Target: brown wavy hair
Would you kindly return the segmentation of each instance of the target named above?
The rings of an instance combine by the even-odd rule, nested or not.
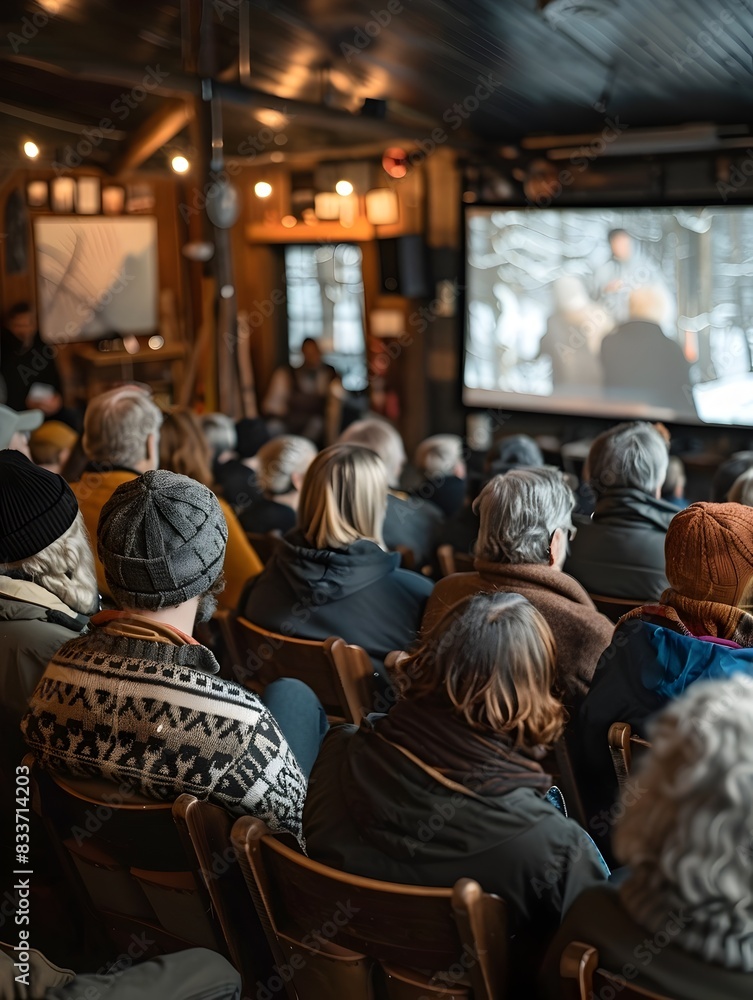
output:
[[[210,447],[202,431],[199,419],[193,411],[185,407],[175,407],[165,416],[160,429],[159,450],[160,468],[187,476],[210,488],[214,486],[211,468],[211,452]]]
[[[414,653],[400,662],[396,682],[400,695],[408,699],[446,697],[471,727],[507,736],[518,748],[552,744],[561,734],[565,721],[565,710],[553,692],[555,678],[556,646],[552,631],[541,613],[524,597],[518,594],[493,592],[474,595],[455,604],[437,624]]]

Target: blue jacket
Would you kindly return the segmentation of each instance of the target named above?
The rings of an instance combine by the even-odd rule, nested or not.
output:
[[[670,624],[657,624],[635,618],[622,621],[615,630],[612,641],[599,660],[590,689],[582,705],[575,734],[580,781],[592,815],[613,802],[617,789],[615,776],[607,743],[608,730],[614,721],[627,722],[638,735],[646,736],[646,721],[666,704],[680,695],[691,684],[700,679],[722,679],[740,671],[753,675],[753,649],[693,637],[674,630]]]

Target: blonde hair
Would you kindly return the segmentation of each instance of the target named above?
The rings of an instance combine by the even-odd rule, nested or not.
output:
[[[161,412],[146,391],[135,386],[124,386],[106,392],[94,398],[87,406],[84,421],[83,446],[88,458],[93,461],[132,468],[147,457],[146,447],[148,436],[153,435],[158,439],[162,418]]]
[[[198,417],[187,407],[176,407],[165,416],[160,431],[159,450],[160,468],[187,476],[210,488],[213,486],[210,446],[203,433]]]
[[[356,422],[347,427],[340,437],[339,442],[360,445],[376,453],[383,461],[388,479],[388,486],[392,488],[399,485],[400,476],[406,460],[405,448],[399,432],[390,424],[380,418],[367,418]]]
[[[396,682],[402,697],[409,699],[434,698],[439,694],[448,698],[455,710],[473,728],[507,736],[520,748],[551,744],[561,735],[565,720],[564,708],[554,694],[556,646],[552,631],[541,613],[523,596],[511,593],[491,592],[467,597],[449,609],[413,654],[400,662]]]
[[[99,597],[94,560],[89,538],[80,510],[69,528],[57,539],[48,546],[28,559],[13,563],[0,565],[0,571],[19,570],[34,583],[53,594],[74,611],[86,615],[95,613],[99,605]]]
[[[306,438],[290,435],[285,435],[273,439],[262,446],[257,453],[259,484],[264,492],[274,496],[289,493],[293,488],[291,475],[305,473],[318,452],[313,443]]]
[[[386,470],[381,459],[370,449],[356,445],[336,444],[321,451],[309,468],[302,487],[298,511],[298,525],[310,544],[321,549],[343,548],[360,539],[368,539],[383,547],[382,527],[386,510],[387,488]]]

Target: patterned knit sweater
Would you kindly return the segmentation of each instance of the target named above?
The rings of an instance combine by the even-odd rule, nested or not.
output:
[[[43,767],[130,784],[139,793],[168,802],[184,792],[215,802],[237,815],[250,814],[261,818],[273,830],[287,830],[301,840],[301,821],[307,781],[274,719],[256,695],[234,683],[214,676],[220,668],[210,651],[174,630],[134,615],[124,620],[110,621],[105,612],[92,619],[92,631],[67,643],[54,655],[29,702],[30,708],[21,725],[24,738]]]

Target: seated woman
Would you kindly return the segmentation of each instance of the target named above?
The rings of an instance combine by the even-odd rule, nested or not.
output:
[[[563,950],[572,941],[582,941],[598,948],[601,966],[624,977],[633,985],[685,1000],[747,1000],[753,993],[753,754],[753,680],[740,674],[724,681],[701,681],[663,711],[649,728],[652,750],[622,802],[625,810],[614,831],[614,851],[621,862],[630,867],[630,874],[618,888],[603,886],[588,890],[575,902],[552,944],[543,969],[546,999],[560,1000],[559,965]]]
[[[284,533],[295,527],[301,487],[307,470],[317,453],[316,447],[306,438],[289,435],[284,435],[273,439],[262,446],[257,453],[258,471],[258,482],[261,492],[240,514],[240,521],[245,531],[260,534],[273,531]]]
[[[297,529],[281,539],[263,573],[252,584],[243,614],[252,622],[272,631],[304,639],[323,640],[333,635],[364,647],[374,662],[376,671],[381,671],[385,656],[392,650],[408,648],[414,641],[433,584],[424,576],[399,568],[400,555],[383,550],[382,527],[386,509],[387,481],[383,461],[371,450],[360,446],[343,444],[324,449],[310,465],[301,489]]]
[[[475,572],[451,574],[438,583],[427,606],[422,628],[429,629],[459,599],[477,592],[497,590],[522,594],[542,613],[557,637],[557,680],[569,706],[574,706],[586,695],[600,656],[611,640],[614,626],[607,618],[598,613],[590,597],[576,580],[562,571],[570,538],[574,530],[571,519],[575,498],[561,473],[557,469],[511,469],[489,480],[473,506],[480,514],[480,528],[476,549]]]
[[[3,770],[18,762],[25,751],[18,726],[28,707],[28,701],[55,651],[85,630],[89,616],[98,610],[99,598],[93,557],[86,529],[73,492],[62,477],[36,466],[18,450],[0,450],[0,632],[0,750]]]
[[[399,663],[397,681],[402,697],[386,716],[372,716],[361,727],[343,726],[330,730],[314,766],[304,809],[304,833],[311,858],[353,874],[402,883],[450,887],[461,877],[475,878],[486,891],[500,894],[510,905],[511,931],[517,935],[515,954],[522,961],[534,938],[538,947],[544,945],[579,892],[606,879],[608,871],[589,837],[545,797],[552,781],[539,764],[547,745],[558,738],[564,725],[564,709],[552,694],[556,653],[553,635],[542,615],[522,595],[488,592],[463,599],[442,619],[416,652]]]
[[[197,416],[188,408],[176,407],[164,419],[160,429],[159,446],[160,468],[187,476],[210,488],[214,487],[211,465],[211,451]],[[217,596],[220,607],[230,610],[236,610],[243,589],[248,580],[261,572],[263,564],[250,543],[231,506],[225,499],[217,496],[228,527],[228,539],[224,566],[225,590]]]

